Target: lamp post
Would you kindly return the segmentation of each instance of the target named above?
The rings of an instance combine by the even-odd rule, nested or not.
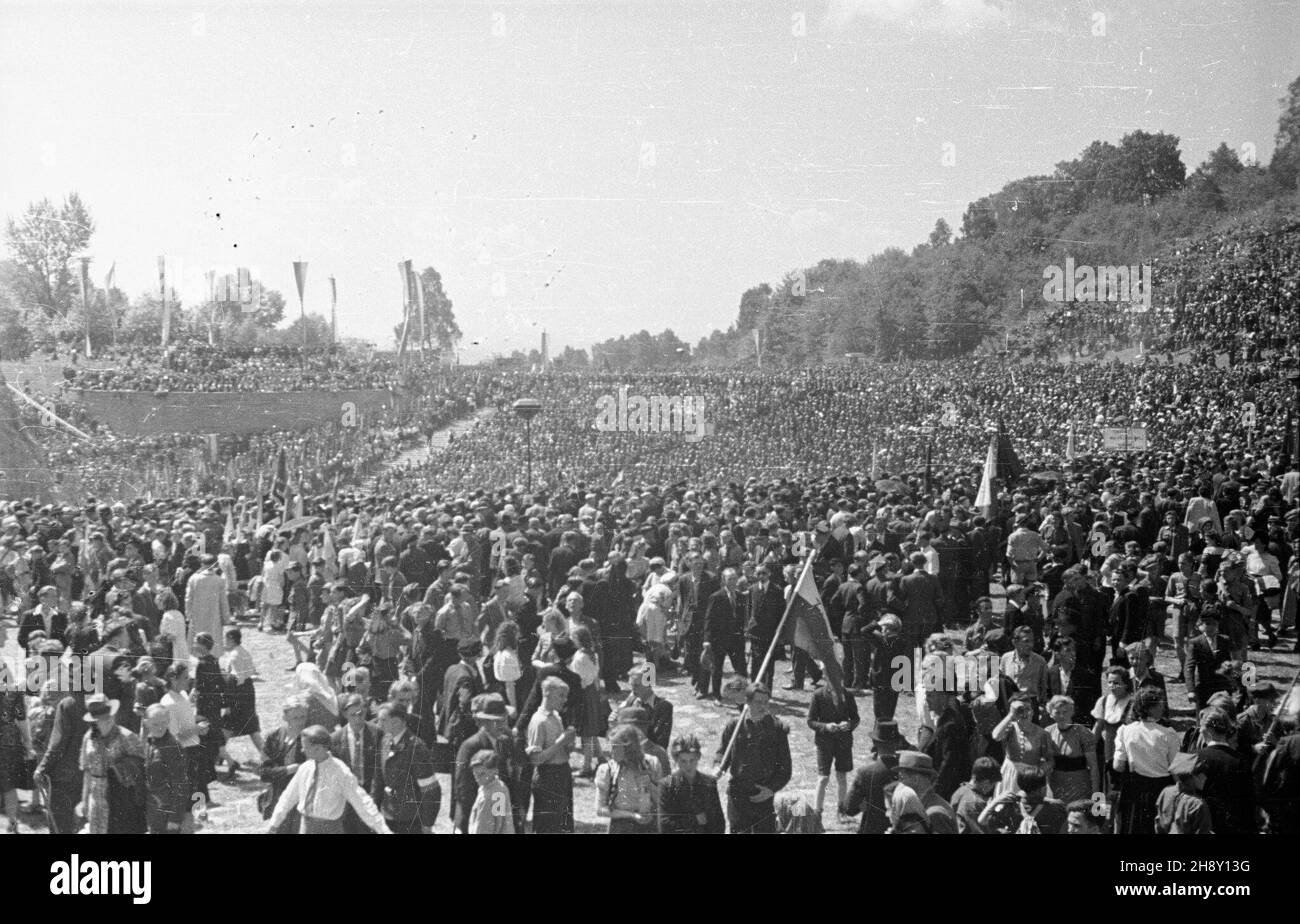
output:
[[[539,400],[532,398],[522,398],[513,403],[512,407],[517,416],[523,419],[525,426],[526,460],[526,490],[531,494],[532,461],[531,452],[531,420],[541,412],[542,406]]]

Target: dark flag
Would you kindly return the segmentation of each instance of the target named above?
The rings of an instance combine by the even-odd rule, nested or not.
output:
[[[813,578],[810,557],[792,594],[789,610],[782,633],[782,643],[796,646],[813,658],[822,661],[827,682],[836,690],[843,690],[842,668],[838,658],[829,621]]]

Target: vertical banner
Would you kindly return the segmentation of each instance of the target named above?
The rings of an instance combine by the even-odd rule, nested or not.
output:
[[[419,352],[422,358],[424,354],[425,338],[425,314],[421,279],[414,270],[410,261],[407,261],[410,296],[410,302],[411,310],[417,314],[419,325]]]
[[[305,305],[304,301],[307,270],[307,262],[295,261],[293,265],[294,274],[298,292],[300,307],[300,317],[303,329],[303,345],[306,349],[308,337],[308,330],[305,321]]]
[[[399,261],[398,265],[403,287],[403,321],[398,346],[398,360],[400,361],[404,353],[409,331],[410,311],[410,284],[411,260]]]
[[[89,278],[89,271],[90,257],[81,257],[80,262],[80,272],[79,283],[83,308],[85,343],[85,354],[87,359],[91,358],[92,352],[90,326],[90,307],[89,300],[91,292],[91,286]]]
[[[214,332],[215,322],[216,301],[215,294],[215,280],[216,274],[214,270],[208,270],[205,275],[208,286],[209,324],[208,338],[210,346],[215,346],[215,336]]]
[[[168,346],[170,334],[170,313],[168,309],[165,276],[165,256],[158,256],[158,266],[162,314],[161,344],[164,349]]]
[[[331,344],[337,343],[337,319],[336,315],[337,299],[337,290],[336,281],[334,276],[329,277],[331,296]]]
[[[761,371],[762,367],[761,342],[761,334],[758,328],[754,328],[752,332],[755,344],[757,368]]]

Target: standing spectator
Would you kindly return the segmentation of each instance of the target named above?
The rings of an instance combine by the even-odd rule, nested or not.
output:
[[[474,754],[470,762],[469,772],[473,776],[477,791],[470,811],[466,834],[512,834],[516,832],[509,788],[499,777],[499,758],[493,751],[481,751]]]
[[[733,833],[776,833],[776,823],[773,804],[774,796],[789,783],[792,771],[787,727],[769,712],[770,693],[762,684],[751,682],[746,689],[747,708],[743,717],[728,722],[721,737],[718,754],[721,771],[731,770],[728,788],[728,815]]]
[[[441,789],[434,770],[433,758],[427,746],[409,730],[410,712],[402,703],[386,703],[379,708],[379,725],[383,733],[379,748],[379,765],[373,781],[374,800],[394,834],[431,834],[441,805]]]
[[[324,727],[315,724],[302,731],[302,745],[306,760],[301,763],[277,802],[269,820],[269,833],[276,832],[295,808],[300,819],[299,834],[331,834],[344,833],[343,819],[344,807],[350,805],[373,832],[384,834],[392,833],[371,798],[361,787],[356,778],[342,762],[329,754],[330,734]]]
[[[631,725],[620,725],[610,732],[611,759],[600,766],[595,779],[597,794],[597,816],[610,819],[608,834],[659,834],[659,778],[664,775],[664,769],[658,766],[657,759],[642,752],[640,735]]]
[[[573,833],[573,790],[568,757],[577,736],[577,730],[571,725],[565,726],[562,717],[570,688],[566,681],[557,676],[546,676],[540,683],[542,704],[532,716],[527,727],[527,752],[533,767],[532,789],[533,813],[532,829],[534,834],[555,833]]]
[[[201,558],[202,567],[187,581],[185,595],[185,615],[188,620],[189,633],[187,637],[191,642],[198,633],[206,633],[213,639],[223,637],[225,624],[231,621],[230,615],[228,589],[225,579],[217,572],[216,556],[206,555]]]
[[[852,736],[860,721],[855,699],[844,691],[828,684],[814,692],[809,705],[807,723],[814,733],[818,778],[815,807],[818,817],[822,814],[832,768],[836,778],[836,806],[844,803],[847,796],[847,773],[853,770],[852,747]]]
[[[156,703],[147,708],[144,719],[144,769],[147,798],[146,815],[148,830],[151,834],[180,834],[189,817],[191,788],[189,782],[184,754],[179,744],[169,731],[170,713],[166,706]]]
[[[84,777],[78,813],[85,818],[89,834],[144,834],[147,829],[145,814],[146,801],[143,746],[138,735],[118,725],[115,715],[120,704],[99,692],[87,698],[85,720],[89,724],[81,748],[81,767]]]
[[[717,781],[710,775],[700,772],[698,768],[702,748],[694,735],[683,735],[672,740],[672,755],[677,767],[663,785],[660,800],[661,825],[663,833],[676,834],[725,834],[726,821],[717,789]]]

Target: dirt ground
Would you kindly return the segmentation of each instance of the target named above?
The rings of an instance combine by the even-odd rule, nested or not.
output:
[[[255,659],[261,677],[257,684],[258,711],[265,734],[278,725],[281,705],[290,691],[292,653],[283,635],[264,634],[246,625],[245,644]],[[805,721],[811,691],[784,691],[789,662],[777,662],[773,709],[789,727],[794,773],[786,792],[814,797],[817,780],[812,734]],[[660,677],[659,693],[675,704],[674,733],[694,732],[706,749],[702,769],[711,769],[725,722],[738,711],[729,706],[697,701],[688,678],[681,676]],[[264,787],[253,770],[245,769],[230,783],[223,778],[211,788],[213,802],[199,834],[258,833],[266,827],[256,807],[256,796]],[[1266,650],[1252,655],[1258,679],[1286,688],[1294,675],[1298,657],[1290,653],[1291,639],[1282,640],[1287,652]],[[1174,723],[1183,728],[1192,718],[1184,685],[1171,682],[1178,670],[1171,643],[1162,643],[1156,666],[1170,681],[1168,687]],[[578,833],[602,833],[606,824],[596,816],[594,783],[575,777],[575,810]],[[856,700],[864,722],[854,735],[854,766],[859,766],[870,756],[871,698],[868,694]],[[901,697],[895,714],[905,737],[914,742],[918,722],[914,697],[908,692]],[[823,820],[828,833],[852,833],[858,821],[837,819],[835,785],[832,779]],[[247,739],[239,739],[230,745],[231,756],[245,765],[256,765],[256,752]],[[435,832],[450,833],[446,796],[451,782],[445,774],[440,779],[445,796]],[[38,833],[46,830],[42,816],[29,813],[22,815],[23,829]],[[8,644],[2,650],[11,665],[18,655],[11,618]],[[581,754],[573,754],[575,772],[581,765]],[[24,804],[29,794],[22,792]]]

